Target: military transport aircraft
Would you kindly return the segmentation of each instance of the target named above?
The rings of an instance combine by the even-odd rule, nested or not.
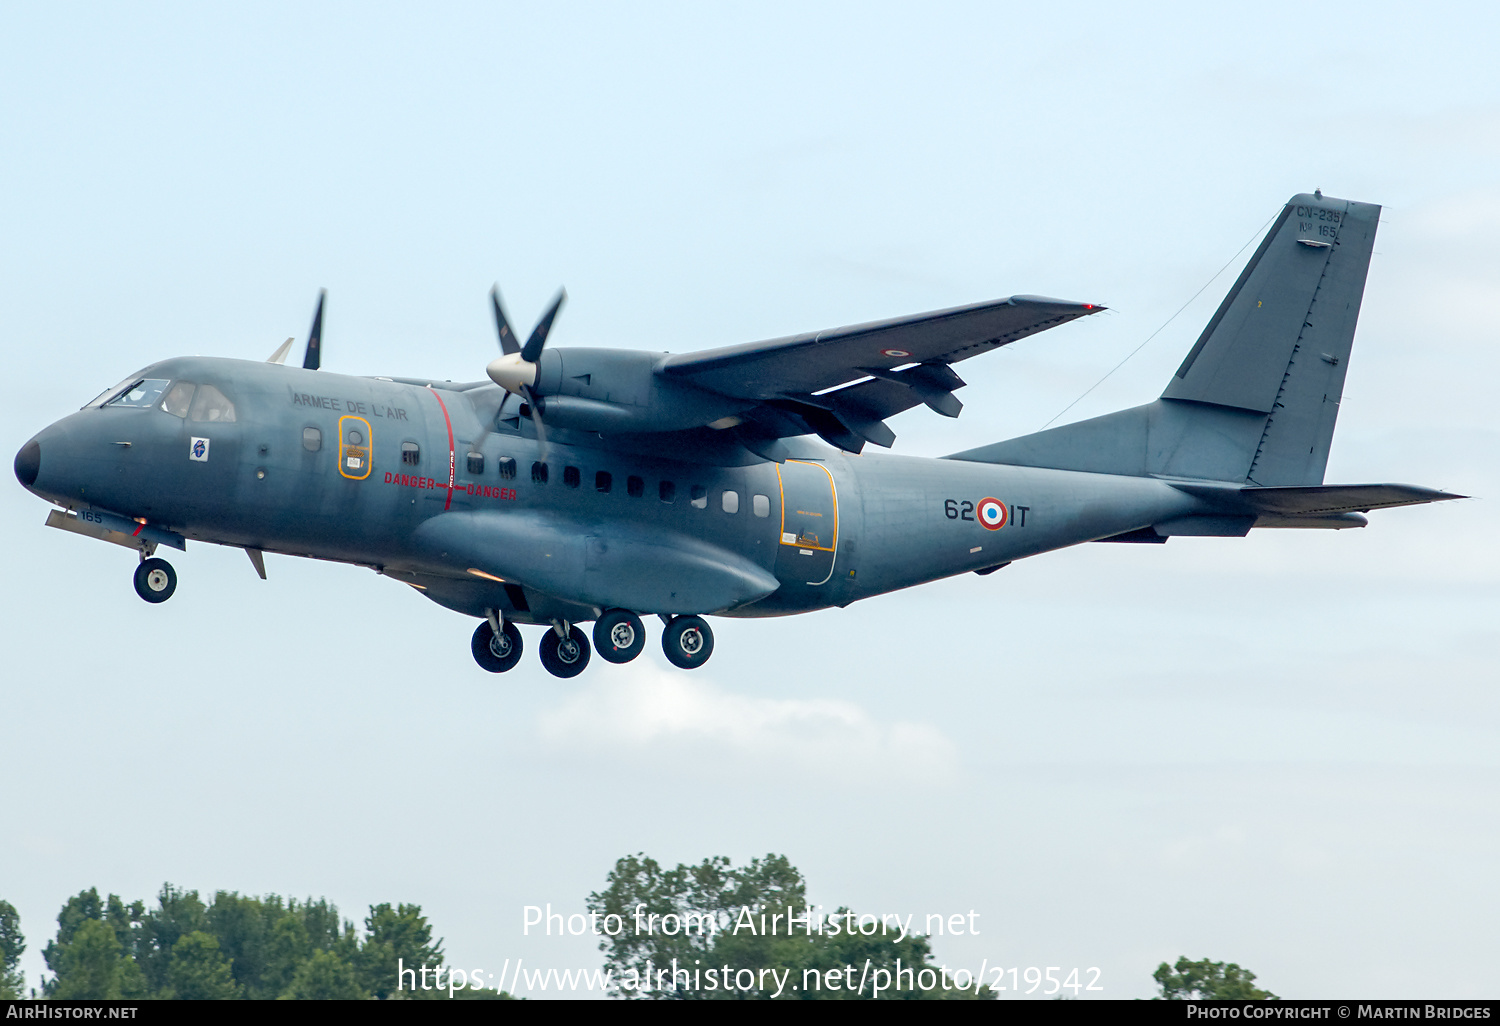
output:
[[[1289,200],[1158,400],[1142,406],[935,459],[864,453],[866,443],[891,447],[889,417],[922,404],[947,417],[959,416],[957,363],[1103,309],[1097,305],[1026,296],[687,355],[545,345],[564,296],[560,293],[523,346],[491,293],[501,352],[478,383],[346,376],[320,371],[324,297],[320,296],[301,369],[283,365],[291,338],[265,362],[180,357],[149,365],[28,441],[15,457],[15,474],[27,489],[57,504],[46,524],[139,550],[135,589],[149,603],[171,597],[177,576],[157,548],[184,548],[188,539],[244,548],[263,579],[265,551],[359,564],[408,585],[446,607],[479,619],[471,651],[485,671],[506,672],[522,657],[521,624],[542,625],[540,661],[560,678],[581,673],[592,651],[579,623],[593,621],[593,644],[610,663],[635,659],[647,640],[641,615],[661,617],[665,656],[682,669],[703,666],[714,646],[705,616],[777,616],[834,606],[966,572],[988,574],[1022,558],[1088,541],[1162,543],[1175,536],[1244,536],[1253,528],[1361,528],[1368,510],[1461,497],[1398,484],[1322,484],[1381,208],[1317,193]]]

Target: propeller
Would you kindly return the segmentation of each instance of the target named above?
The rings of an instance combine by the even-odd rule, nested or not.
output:
[[[545,461],[548,447],[543,419],[543,397],[535,391],[538,374],[538,362],[555,319],[566,297],[566,291],[561,289],[533,330],[524,346],[517,346],[515,336],[502,307],[497,285],[490,292],[502,356],[490,362],[487,368],[488,377],[508,392],[525,400]],[[503,410],[506,400],[502,400],[496,419]]]
[[[326,289],[320,289],[318,301],[305,352],[303,364],[304,369],[318,370],[320,366],[320,348],[324,309],[326,297]]]
[[[284,364],[285,359],[294,343],[295,339],[290,337],[273,352],[266,362],[276,364]]]

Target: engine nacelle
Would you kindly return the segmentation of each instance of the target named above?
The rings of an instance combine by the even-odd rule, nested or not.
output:
[[[602,433],[650,433],[686,430],[729,419],[753,407],[753,402],[718,395],[657,374],[655,370],[667,354],[613,349],[563,348],[543,350],[537,365],[534,390],[540,400],[542,417],[549,426]]]

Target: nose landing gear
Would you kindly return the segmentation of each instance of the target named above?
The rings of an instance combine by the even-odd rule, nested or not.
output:
[[[150,603],[161,603],[171,597],[177,585],[177,577],[173,568],[166,560],[152,557],[142,559],[134,574],[134,587],[140,597]]]
[[[667,659],[679,668],[692,669],[702,666],[713,652],[713,634],[707,622],[696,614],[673,617],[663,631],[662,646]]]
[[[589,661],[591,650],[583,632],[564,622],[556,621],[553,629],[545,632],[539,647],[539,655],[544,668],[559,678],[571,678],[581,673]]]

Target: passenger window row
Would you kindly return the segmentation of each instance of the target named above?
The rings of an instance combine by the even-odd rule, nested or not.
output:
[[[466,469],[471,476],[483,476],[487,460],[483,453],[469,450],[466,455]],[[740,496],[737,490],[724,490],[720,497],[720,507],[725,513],[734,514],[740,510]],[[693,508],[706,509],[708,504],[708,489],[703,485],[693,484],[689,492],[689,503]],[[420,463],[420,448],[416,442],[401,442],[401,456],[403,464],[415,466]],[[676,483],[669,480],[659,480],[657,487],[657,497],[664,505],[676,502]],[[645,493],[645,480],[636,474],[626,477],[626,492],[630,498],[642,498]],[[751,509],[756,517],[765,518],[770,516],[770,498],[756,493],[752,496]],[[499,457],[496,462],[499,475],[502,479],[514,479],[517,471],[516,461],[510,457]],[[594,489],[602,494],[612,492],[613,476],[609,471],[601,470],[594,474]],[[581,469],[575,466],[565,465],[563,469],[563,484],[570,488],[580,488],[582,481]],[[550,476],[548,463],[536,460],[531,467],[531,481],[537,484],[547,484]],[[304,447],[316,452],[321,446],[321,435],[317,428],[305,428],[303,435]]]

